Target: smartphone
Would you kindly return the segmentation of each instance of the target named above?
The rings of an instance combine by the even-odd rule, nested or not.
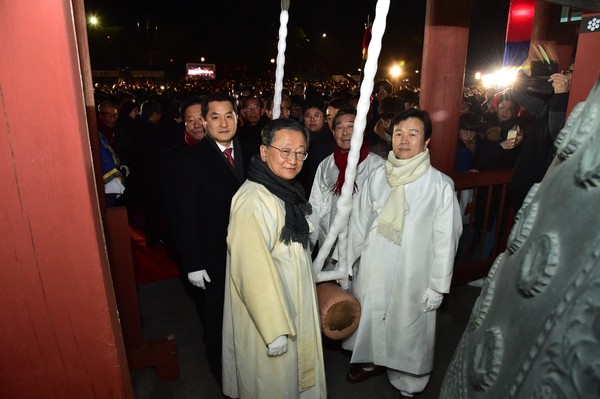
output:
[[[517,131],[515,130],[509,130],[507,134],[507,140],[515,140],[517,135]]]

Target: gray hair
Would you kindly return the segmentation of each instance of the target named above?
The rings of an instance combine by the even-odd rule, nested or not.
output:
[[[301,123],[293,119],[289,118],[280,118],[269,121],[263,128],[261,133],[262,145],[271,145],[275,138],[275,133],[280,130],[286,129],[290,130],[299,131],[303,133],[305,137],[307,150],[309,145],[309,140],[310,134],[306,127]]]

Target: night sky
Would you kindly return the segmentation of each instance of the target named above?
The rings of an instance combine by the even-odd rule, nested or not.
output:
[[[218,71],[234,71],[241,66],[251,75],[263,73],[273,67],[268,60],[276,57],[280,7],[280,1],[232,1],[136,0],[124,2],[113,0],[85,0],[86,13],[97,15],[100,21],[99,27],[88,27],[88,37],[93,69],[112,69],[125,66],[135,69],[165,70],[173,75],[183,74],[185,62],[200,62],[200,57],[205,57],[207,63],[216,63]],[[362,39],[367,18],[374,19],[376,1],[320,0],[291,0],[286,57],[286,74],[313,69],[330,74],[356,74],[361,62]],[[426,0],[407,1],[392,0],[389,10],[379,63],[380,71],[394,62],[405,60],[407,69],[419,69],[421,61]],[[509,0],[473,0],[467,71],[489,68],[501,64]]]

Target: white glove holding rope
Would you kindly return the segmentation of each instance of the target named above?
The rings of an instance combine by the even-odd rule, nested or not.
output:
[[[188,273],[188,279],[190,283],[197,287],[204,289],[206,289],[206,283],[204,282],[211,282],[211,281],[205,269],[194,272]]]
[[[429,288],[427,288],[422,298],[422,302],[425,306],[424,312],[432,311],[438,309],[441,304],[443,299],[443,295]]]
[[[287,335],[282,335],[277,337],[274,341],[267,345],[268,348],[267,351],[268,356],[279,356],[287,352],[288,340]]]

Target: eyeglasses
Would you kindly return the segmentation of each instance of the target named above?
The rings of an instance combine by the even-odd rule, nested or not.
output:
[[[307,114],[303,117],[310,120],[310,119],[319,120],[322,118],[323,118],[323,114]]]
[[[261,107],[257,105],[250,105],[243,108],[246,110],[259,110]]]
[[[291,159],[294,154],[296,158],[296,160],[301,161],[303,161],[307,159],[308,155],[308,153],[304,151],[294,151],[290,149],[285,148],[281,149],[271,145],[266,145],[279,151],[282,159]]]
[[[564,75],[571,74],[573,73],[573,69],[564,69],[566,70],[562,70],[561,73]]]

